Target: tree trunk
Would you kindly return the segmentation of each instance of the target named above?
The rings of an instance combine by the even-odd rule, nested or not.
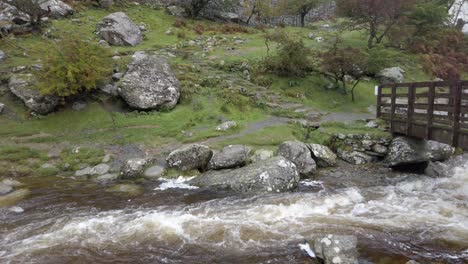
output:
[[[351,91],[352,101],[354,104],[355,100],[355,94],[354,92],[357,85],[359,84],[360,80],[359,78],[354,84],[352,87]]]
[[[305,27],[305,20],[307,13],[302,13],[300,14],[301,22],[300,20],[301,24],[301,27]]]

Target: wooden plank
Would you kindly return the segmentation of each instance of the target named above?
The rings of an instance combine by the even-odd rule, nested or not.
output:
[[[414,85],[412,85],[409,87],[408,100],[408,113],[407,131],[407,135],[411,135],[412,133],[412,124],[414,112],[415,102],[415,92],[416,90]]]
[[[382,113],[382,87],[380,86],[378,86],[377,91],[377,118],[380,118]]]
[[[453,129],[452,146],[454,147],[458,147],[459,145],[459,137],[460,123],[461,101],[461,94],[462,86],[461,82],[457,82],[459,83],[454,84],[453,91],[454,89],[454,99],[453,97],[454,102],[453,119]]]
[[[397,86],[398,85],[394,84],[391,89],[392,89],[391,104],[391,114],[390,121],[391,127],[390,125],[390,130],[393,134],[394,130],[394,126],[393,122],[395,117],[395,113],[396,107],[395,108],[396,98],[396,92]]]

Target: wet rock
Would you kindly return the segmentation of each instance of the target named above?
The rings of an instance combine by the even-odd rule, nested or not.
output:
[[[166,60],[160,57],[152,55],[148,55],[143,52],[138,52],[133,55],[133,59],[129,66],[128,70],[121,82],[119,93],[122,97],[131,107],[142,110],[148,110],[171,109],[175,107],[180,97],[179,86],[179,82],[175,76]]]
[[[47,12],[49,17],[56,18],[56,19],[66,17],[73,14],[74,11],[72,7],[65,3],[61,1],[57,0],[49,0],[44,2],[43,1],[40,5],[40,6],[43,11]]]
[[[386,68],[382,70],[377,74],[377,78],[379,79],[382,84],[395,83],[402,83],[404,80],[404,75],[403,77],[404,70],[399,67],[394,67],[390,68]]]
[[[214,153],[208,147],[201,145],[195,144],[184,148],[176,150],[169,154],[166,160],[169,167],[179,169],[183,171],[196,170],[194,169],[202,170],[206,169]]]
[[[328,236],[320,237],[315,240],[314,247],[316,255],[320,258],[323,259],[325,264],[358,264],[357,239],[355,236],[333,235],[326,235]]]
[[[138,178],[138,177],[142,176],[145,167],[147,163],[145,159],[131,159],[126,161],[126,162],[121,170],[121,178],[126,179]]]
[[[4,195],[10,193],[12,190],[13,192],[13,187],[9,185],[2,183],[0,183],[0,195]]]
[[[8,209],[8,210],[15,213],[23,213],[24,211],[24,209],[22,207],[14,206]]]
[[[123,46],[136,46],[142,42],[143,38],[141,31],[138,27],[125,13],[121,12],[117,12],[106,16],[98,26],[98,31],[101,39],[106,40],[110,45]]]
[[[251,161],[254,162],[258,162],[267,160],[273,157],[274,156],[274,152],[270,150],[269,150],[259,149],[261,150],[256,150],[251,158]]]
[[[423,140],[413,138],[405,137],[395,137],[389,147],[389,151],[387,155],[385,160],[391,167],[395,167],[423,163],[427,163],[429,160],[426,150],[426,142]]]
[[[217,170],[235,168],[245,166],[248,160],[249,155],[251,151],[251,148],[241,145],[231,145],[226,147],[225,147],[220,151],[214,153],[209,163],[208,168],[213,170]]]
[[[227,121],[222,124],[218,126],[217,126],[216,130],[219,131],[225,131],[229,130],[238,126],[237,122],[233,121]]]
[[[362,165],[370,163],[374,161],[374,159],[372,156],[368,155],[365,153],[357,151],[348,151],[340,149],[339,148],[338,153],[339,158],[349,163],[356,165]]]
[[[283,143],[279,146],[278,155],[279,155],[294,163],[296,165],[298,172],[302,175],[309,175],[315,172],[317,167],[315,160],[312,158],[312,154],[310,150],[307,145],[301,142],[297,141],[288,141]]]
[[[319,167],[332,167],[336,165],[337,159],[337,155],[327,147],[322,145],[316,144],[307,144],[307,145],[311,152],[314,159]]]
[[[447,160],[455,153],[455,149],[449,145],[431,140],[426,142],[427,145],[426,145],[428,157],[431,161],[443,161]]]
[[[144,172],[144,177],[147,178],[152,179],[156,179],[162,177],[165,171],[165,168],[161,166],[157,165],[149,168]]]
[[[447,177],[449,176],[450,168],[446,164],[439,162],[429,162],[427,167],[424,172],[427,176],[436,178],[443,177]]]
[[[0,207],[6,206],[10,206],[15,204],[19,202],[25,198],[30,194],[30,190],[26,189],[18,189],[20,190],[16,190],[5,195],[0,196]]]
[[[58,106],[59,102],[59,97],[50,95],[46,96],[42,95],[36,90],[33,87],[35,80],[34,76],[31,74],[16,74],[10,78],[8,86],[11,92],[21,99],[28,108],[36,113],[45,115],[53,111]]]
[[[246,193],[252,193],[285,192],[293,190],[297,187],[300,179],[296,166],[291,162],[282,157],[276,157],[271,159],[252,164],[242,168],[233,170],[211,171],[196,178],[189,182],[190,185],[194,185],[200,187],[214,187],[230,189],[237,192]]]
[[[96,176],[96,181],[99,182],[106,182],[113,181],[117,179],[118,179],[118,175],[116,174],[108,174],[110,173],[102,175],[101,175],[97,177]]]

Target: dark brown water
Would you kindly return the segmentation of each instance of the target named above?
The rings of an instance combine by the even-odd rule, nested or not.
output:
[[[435,179],[422,176],[417,179],[408,180],[389,186],[335,189],[302,186],[301,192],[250,197],[242,197],[227,193],[196,189],[178,189],[156,190],[160,182],[141,182],[140,190],[131,195],[108,192],[109,186],[98,184],[88,179],[59,178],[26,178],[20,179],[30,191],[25,198],[14,205],[22,208],[25,212],[13,212],[13,202],[0,208],[0,263],[313,263],[301,253],[297,245],[305,239],[310,240],[321,234],[354,234],[358,236],[361,263],[404,263],[411,258],[424,263],[468,263],[468,164],[454,170],[452,177]]]

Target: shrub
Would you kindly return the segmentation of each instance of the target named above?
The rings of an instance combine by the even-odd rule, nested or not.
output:
[[[112,72],[112,63],[110,52],[106,49],[97,45],[84,40],[77,36],[69,36],[60,41],[48,45],[47,50],[47,57],[43,59],[43,67],[37,74],[39,82],[38,89],[43,94],[52,94],[64,97],[75,95],[82,92],[91,90],[96,88],[98,84],[106,79]]]
[[[303,77],[307,72],[311,70],[312,65],[308,57],[310,50],[305,45],[301,38],[294,37],[281,30],[272,34],[266,36],[266,43],[268,51],[269,49],[269,42],[272,41],[277,43],[276,55],[268,55],[262,62],[266,71],[282,76],[290,76]]]
[[[173,26],[177,28],[179,28],[186,27],[187,25],[186,21],[183,19],[178,19],[174,22]]]
[[[199,35],[202,35],[204,33],[205,29],[206,28],[202,25],[204,24],[198,23],[194,26],[193,30]]]

